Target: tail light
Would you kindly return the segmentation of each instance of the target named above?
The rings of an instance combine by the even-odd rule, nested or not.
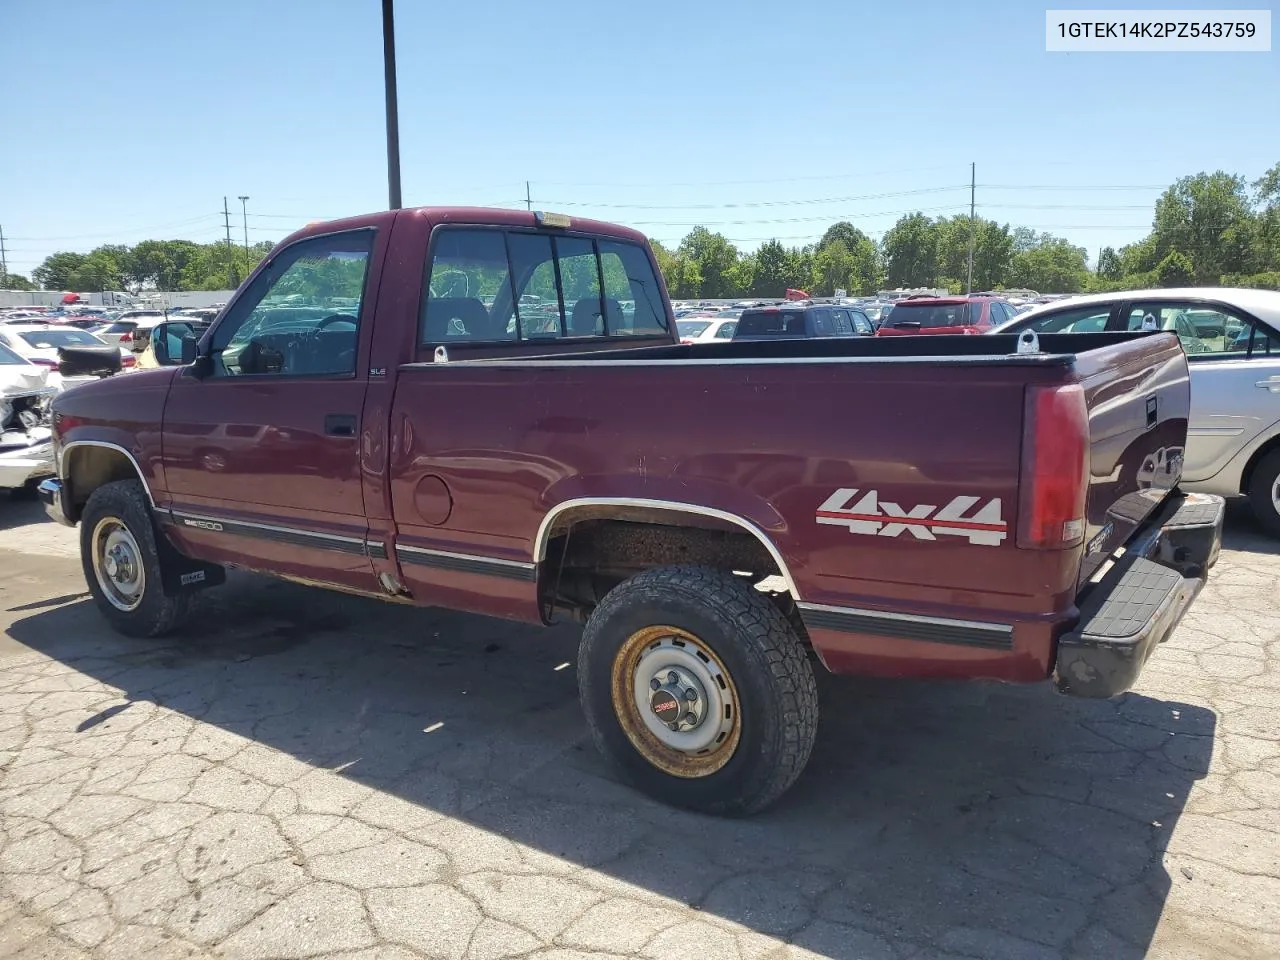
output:
[[[131,355],[122,355],[121,361],[122,369],[127,369],[135,367],[137,363],[137,361],[135,357]]]
[[[1031,386],[1027,390],[1025,407],[1019,518],[1017,546],[1050,549],[1073,546],[1083,540],[1085,529],[1085,509],[1089,478],[1089,438],[1088,415],[1083,388],[1078,383],[1061,386]]]
[[[126,331],[120,335],[119,342],[126,343],[133,342],[134,337],[132,332]]]

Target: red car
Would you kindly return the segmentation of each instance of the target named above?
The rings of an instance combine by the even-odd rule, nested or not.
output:
[[[925,297],[906,298],[895,305],[887,321],[877,330],[877,336],[887,336],[933,334],[984,334],[1014,316],[1016,310],[1004,300],[983,296]]]

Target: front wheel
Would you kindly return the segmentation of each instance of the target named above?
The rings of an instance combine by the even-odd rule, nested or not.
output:
[[[667,803],[710,813],[745,816],[767,807],[790,787],[806,765],[817,732],[818,706],[814,675],[799,639],[778,606],[743,579],[709,567],[679,566],[648,570],[615,587],[594,611],[583,634],[579,654],[580,699],[595,742],[637,788]]]
[[[81,556],[86,582],[97,605],[108,621],[118,632],[134,637],[158,637],[173,630],[185,616],[190,598],[184,594],[169,596],[163,590],[161,560],[148,499],[140,481],[121,480],[105,484],[92,493],[81,516]]]

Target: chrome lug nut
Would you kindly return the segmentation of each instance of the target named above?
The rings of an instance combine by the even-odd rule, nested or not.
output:
[[[678,731],[679,727],[679,723],[674,721],[667,724],[668,728],[673,731]]]
[[[651,679],[650,684],[651,690],[655,691],[659,690],[661,686],[661,682],[656,678]]]
[[[689,687],[684,692],[685,699],[690,702],[696,702],[698,698],[698,694],[695,688]]]
[[[680,678],[678,674],[674,671],[669,671],[667,678],[667,683],[674,685],[678,683]]]
[[[691,712],[684,714],[684,722],[691,724],[696,724],[697,720],[696,716]]]

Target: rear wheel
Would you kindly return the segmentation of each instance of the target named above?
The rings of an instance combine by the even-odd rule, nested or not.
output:
[[[104,484],[91,494],[81,517],[81,555],[86,582],[97,605],[110,624],[119,632],[132,637],[157,637],[169,632],[181,623],[187,611],[189,595],[167,596],[163,589],[161,560],[148,499],[140,481],[123,480]]]
[[[619,585],[606,596],[588,621],[579,652],[580,698],[596,744],[639,789],[667,803],[711,813],[743,816],[765,808],[790,787],[808,761],[816,733],[818,709],[815,679],[803,647],[779,607],[745,580],[712,568],[681,566],[649,570]]]
[[[1280,536],[1280,449],[1276,449],[1264,456],[1257,464],[1251,474],[1248,492],[1248,497],[1252,508],[1260,524],[1273,536]]]

